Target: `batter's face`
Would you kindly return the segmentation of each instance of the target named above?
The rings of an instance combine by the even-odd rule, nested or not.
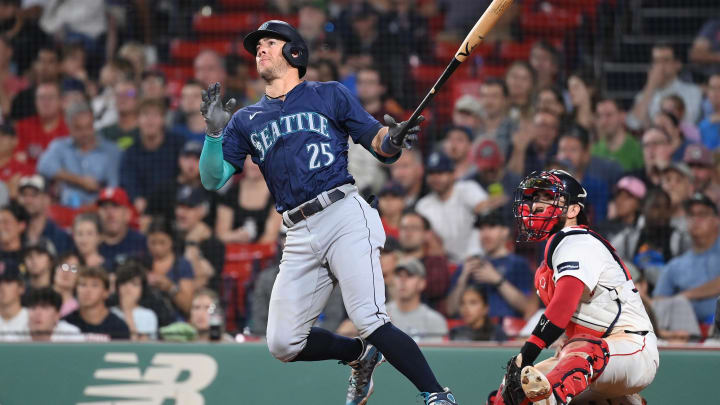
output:
[[[290,66],[282,54],[283,47],[287,42],[277,38],[268,37],[260,39],[256,48],[256,63],[258,74],[267,82],[284,77],[289,70]]]

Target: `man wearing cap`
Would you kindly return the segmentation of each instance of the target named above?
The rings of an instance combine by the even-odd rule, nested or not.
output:
[[[45,82],[37,85],[35,92],[35,98],[36,114],[32,116],[19,120],[16,124],[17,131],[20,142],[17,149],[25,153],[29,163],[34,165],[41,154],[48,146],[51,141],[57,138],[66,136],[70,133],[64,121],[61,100],[60,88],[58,82]]]
[[[125,151],[120,166],[120,184],[125,189],[138,213],[144,214],[148,204],[148,198],[157,190],[161,189],[163,185],[174,180],[178,173],[178,156],[183,146],[183,140],[178,137],[167,135],[165,129],[165,103],[155,99],[145,99],[140,102],[138,119],[140,136],[139,141]]]
[[[11,201],[0,208],[0,261],[3,261],[12,266],[19,266],[22,260],[22,255],[24,246],[23,233],[25,232],[29,218],[27,211],[15,201]]]
[[[52,281],[54,261],[57,257],[57,253],[52,243],[49,240],[41,239],[33,243],[28,244],[23,251],[23,260],[22,264],[27,282],[26,286],[28,287],[24,298],[27,298],[28,293],[32,290],[51,286]]]
[[[695,193],[684,204],[688,221],[688,231],[692,240],[692,249],[669,262],[663,269],[653,292],[654,297],[670,297],[680,293],[691,300],[697,318],[700,323],[711,323],[715,310],[715,302],[720,291],[718,280],[720,273],[720,220],[718,209],[714,202],[701,193]]]
[[[672,163],[662,171],[660,182],[661,188],[671,197],[671,224],[680,230],[687,231],[687,225],[685,215],[686,211],[683,206],[684,202],[693,194],[693,179],[692,172],[688,166],[683,163]]]
[[[470,128],[474,134],[478,133],[481,131],[483,123],[483,109],[480,101],[472,95],[466,94],[461,97],[455,102],[452,119],[453,125]]]
[[[393,300],[387,304],[388,314],[396,326],[419,342],[441,342],[448,332],[446,319],[438,312],[433,310],[421,301],[421,295],[426,286],[426,274],[424,266],[419,260],[413,258],[399,262],[394,272],[393,294]]]
[[[619,163],[625,171],[641,169],[643,166],[642,147],[639,141],[629,134],[624,125],[624,114],[617,100],[609,98],[603,98],[596,105],[596,111],[595,128],[598,135],[598,140],[591,146],[591,154],[595,156],[613,159]]]
[[[483,209],[482,203],[487,199],[487,194],[476,182],[465,180],[456,182],[454,176],[454,165],[448,156],[441,152],[434,152],[427,159],[426,167],[428,184],[432,192],[419,200],[415,209],[428,219],[433,229],[442,239],[444,247],[450,259],[456,261],[463,261],[468,255],[480,250],[479,243],[472,226],[476,213]]]
[[[118,185],[120,150],[113,144],[96,136],[93,126],[93,114],[87,102],[76,102],[69,106],[65,112],[65,117],[71,136],[56,139],[52,141],[37,163],[37,173],[60,184],[60,204],[75,208],[94,202],[98,192],[102,187]]]
[[[113,271],[116,266],[129,258],[142,256],[147,253],[147,245],[145,236],[129,227],[132,214],[132,209],[127,195],[121,187],[103,189],[100,193],[98,199],[98,213],[101,221],[102,241],[98,252],[103,256],[105,265],[109,271]]]
[[[0,260],[0,341],[12,341],[21,340],[25,338],[28,331],[28,314],[27,309],[23,308],[21,304],[21,298],[25,289],[23,278],[17,266]]]
[[[224,266],[225,250],[224,244],[214,236],[212,230],[204,221],[209,212],[209,203],[204,189],[185,186],[178,190],[174,212],[175,224],[180,236],[177,248],[190,263],[195,275],[196,288],[207,286],[219,292],[221,279],[220,275]]]
[[[717,203],[720,202],[720,185],[717,180],[715,172],[715,160],[711,151],[705,146],[701,144],[692,144],[687,147],[682,161],[689,166],[692,172],[694,181],[695,192],[701,192]]]
[[[485,253],[484,257],[474,256],[467,259],[454,273],[451,282],[452,288],[447,301],[449,315],[454,315],[458,313],[462,296],[468,285],[476,284],[482,286],[486,291],[488,295],[489,316],[502,321],[503,318],[528,319],[536,312],[539,306],[533,287],[532,271],[525,259],[510,252],[508,248],[508,242],[511,236],[511,228],[500,210],[478,215],[475,225],[478,229],[482,246]]]
[[[639,218],[641,213],[642,203],[646,193],[646,187],[642,180],[632,176],[625,176],[619,180],[615,187],[613,199],[610,203],[607,220],[598,224],[596,228],[599,233],[609,240],[613,238],[626,229],[635,227]]]
[[[14,196],[17,191],[17,183],[20,177],[30,175],[35,172],[33,165],[27,163],[27,159],[21,154],[16,153],[16,148],[18,144],[18,138],[14,129],[10,124],[2,124],[0,127],[0,182],[6,183],[11,195]]]
[[[500,149],[503,157],[507,155],[510,146],[512,134],[516,131],[518,123],[509,116],[509,91],[507,85],[503,80],[490,78],[483,83],[480,88],[480,100],[484,116],[484,124],[478,140],[490,139],[495,141]]]
[[[69,251],[74,247],[73,242],[69,234],[55,223],[48,215],[51,199],[47,191],[45,179],[41,176],[36,174],[35,175],[27,176],[20,178],[19,187],[18,201],[25,209],[29,216],[29,220],[27,228],[25,232],[25,238],[28,243],[34,243],[38,241],[42,238],[49,240],[54,246],[58,253],[64,253]]]
[[[442,148],[444,152],[453,162],[455,168],[454,172],[456,180],[467,179],[471,178],[477,171],[471,156],[471,152],[474,136],[472,132],[469,128],[456,126],[450,128],[446,133],[442,144]]]

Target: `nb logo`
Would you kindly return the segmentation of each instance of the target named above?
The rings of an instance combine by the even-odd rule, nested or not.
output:
[[[180,353],[161,353],[154,355],[150,366],[143,373],[138,365],[138,358],[136,353],[111,352],[106,354],[104,359],[110,367],[96,370],[93,377],[103,382],[86,387],[83,393],[87,397],[101,397],[96,400],[85,402],[79,402],[75,405],[96,405],[125,403],[130,404],[161,405],[170,399],[174,403],[186,405],[205,405],[205,399],[200,392],[212,383],[217,374],[218,365],[212,357],[202,354]],[[118,368],[118,363],[126,366]],[[110,403],[107,398],[113,398]]]

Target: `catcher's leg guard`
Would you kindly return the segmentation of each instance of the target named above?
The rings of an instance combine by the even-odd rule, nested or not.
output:
[[[605,369],[610,358],[608,346],[604,339],[589,335],[579,334],[568,340],[561,351],[558,364],[546,376],[558,403],[566,404],[572,398],[583,392],[594,381],[600,376]]]

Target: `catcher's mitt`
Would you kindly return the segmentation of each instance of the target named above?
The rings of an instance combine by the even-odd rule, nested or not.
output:
[[[506,371],[503,381],[502,396],[505,405],[521,405],[523,401],[526,397],[521,385],[521,377],[522,365],[516,364],[517,356],[514,356],[507,362]]]

